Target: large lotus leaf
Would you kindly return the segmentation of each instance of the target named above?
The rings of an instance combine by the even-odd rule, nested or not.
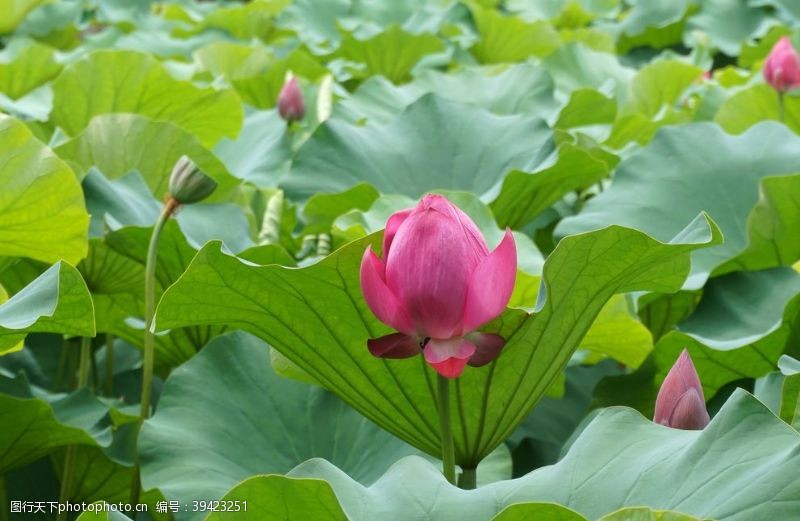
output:
[[[407,195],[414,198],[434,189],[466,190],[481,195],[493,188],[508,171],[515,168],[528,169],[534,166],[549,137],[549,129],[542,119],[526,115],[498,116],[479,108],[446,100],[429,93],[413,103],[401,114],[387,124],[376,123],[358,127],[334,118],[325,122],[301,148],[283,185],[288,194],[294,197],[307,198],[317,192],[340,192],[359,182],[368,182],[383,193]]]
[[[426,93],[431,92],[448,99],[479,106],[497,114],[533,114],[545,118],[549,117],[555,109],[553,97],[553,80],[544,69],[531,63],[522,63],[504,67],[466,67],[454,72],[444,73],[431,69],[423,71],[412,82],[402,86],[396,86],[383,77],[375,76],[362,83],[354,94],[338,103],[334,109],[334,115],[356,123],[364,121],[375,122],[387,122],[392,120],[408,106]]]
[[[0,0],[0,11],[4,14],[0,22],[0,35],[12,32],[22,21],[28,13],[40,5],[47,2],[49,0]]]
[[[213,29],[221,29],[228,32],[232,36],[238,39],[245,40],[256,38],[267,40],[272,36],[275,30],[273,19],[290,2],[286,0],[265,2],[263,1],[251,2],[244,5],[223,6],[206,14],[201,23],[197,26],[196,30]]]
[[[118,179],[108,180],[95,169],[89,172],[83,182],[87,207],[92,212],[91,233],[96,236],[102,236],[108,231],[114,231],[127,226],[150,226],[154,224],[163,207],[163,202],[151,195],[143,179],[136,171]],[[174,217],[186,237],[186,241],[196,249],[209,240],[217,238],[223,240],[232,251],[239,252],[253,245],[249,235],[249,223],[243,211],[237,205],[227,203],[188,205],[181,207]]]
[[[540,521],[589,521],[585,517],[566,507],[550,503],[520,503],[508,506],[496,516],[491,521],[526,521],[532,519]],[[621,509],[599,518],[598,521],[703,521],[696,517],[674,511],[654,510],[644,507],[632,507]]]
[[[780,266],[788,266],[800,259],[800,241],[796,241],[796,232],[800,227],[800,173],[795,175],[768,177],[763,179],[760,186],[759,199],[749,216],[747,222],[748,239],[746,248],[727,264],[717,270],[720,274],[735,269],[756,270]]]
[[[196,498],[219,499],[235,484],[256,474],[288,472],[291,468],[312,457],[322,457],[333,462],[354,478],[371,484],[399,457],[417,453],[414,449],[370,422],[332,394],[320,388],[280,377],[271,368],[269,346],[251,335],[235,332],[214,340],[184,366],[174,371],[164,386],[156,413],[142,428],[139,444],[142,463],[142,480],[145,488],[159,488],[166,497],[187,503]],[[203,513],[186,513],[177,519],[200,519]]]
[[[292,478],[278,475],[255,476],[244,481],[224,496],[226,501],[239,501],[240,509],[246,501],[247,512],[213,512],[206,520],[211,521],[235,521],[245,519],[255,519],[267,521],[302,521],[314,519],[336,521],[348,521],[330,485],[321,479],[310,479]]]
[[[624,296],[619,295],[614,297],[605,305],[582,341],[580,347],[594,353],[589,359],[595,359],[609,357],[627,366],[635,369],[641,365],[653,348],[653,340],[650,331],[631,313],[629,304]]]
[[[513,475],[517,477],[523,475],[536,468],[556,463],[560,458],[563,446],[567,443],[590,409],[594,389],[601,379],[621,372],[616,362],[608,361],[589,366],[572,366],[565,368],[564,391],[560,397],[545,396],[512,434],[506,442],[512,449],[514,464]]]
[[[703,68],[676,60],[661,60],[650,64],[639,70],[632,80],[630,87],[631,92],[628,101],[627,110],[641,113],[650,118],[662,116],[661,112],[666,107],[671,108],[679,102],[681,97],[688,88],[702,77]]]
[[[274,107],[277,102],[280,91],[285,81],[287,72],[291,72],[297,76],[310,80],[316,80],[328,73],[327,69],[305,51],[301,49],[297,49],[280,59],[270,58],[269,65],[257,72],[253,72],[255,65],[243,65],[232,70],[224,71],[228,80],[247,104],[263,109]],[[228,47],[214,47],[220,55]],[[261,62],[261,57],[255,59]],[[218,59],[224,59],[223,55]]]
[[[36,279],[5,302],[0,307],[0,353],[17,347],[26,334],[33,332],[51,332],[82,336],[95,336],[94,312],[91,297],[79,272],[73,267],[62,260],[51,267]]]
[[[241,104],[236,94],[230,91],[196,87],[191,83],[173,78],[156,59],[149,55],[132,51],[97,51],[68,66],[53,83],[54,96],[53,123],[59,126],[69,135],[75,135],[87,126],[94,116],[107,113],[135,113],[155,120],[173,123],[192,134],[205,146],[211,146],[224,136],[235,137],[239,131],[243,117]]]
[[[229,173],[224,165],[190,133],[169,122],[157,121],[135,114],[105,114],[94,117],[85,129],[72,139],[58,147],[56,151],[63,159],[76,166],[77,171],[87,172],[94,166],[109,178],[119,178],[134,170],[141,173],[153,193],[160,200],[168,191],[169,176],[178,159],[184,155],[188,156],[206,173],[219,184],[210,198],[211,202],[229,196],[239,181]]]
[[[720,521],[749,521],[753,519],[790,519],[800,506],[800,482],[795,478],[800,456],[800,435],[779,419],[751,395],[739,389],[703,431],[687,431],[667,428],[653,423],[629,408],[615,407],[601,411],[579,436],[561,461],[514,480],[498,482],[470,491],[462,490],[447,484],[438,468],[423,459],[412,457],[401,460],[373,485],[366,488],[326,461],[317,459],[304,463],[288,474],[293,478],[321,478],[329,483],[348,518],[353,521],[394,520],[398,511],[407,520],[487,520],[510,505],[525,502],[550,502],[566,506],[592,520],[614,511],[606,520],[687,520],[675,512],[652,515],[643,505],[655,510],[670,509],[692,516]],[[261,494],[275,494],[274,476],[259,476],[246,481],[230,492],[226,499],[256,498]],[[614,512],[622,507],[637,507],[624,512]],[[281,478],[284,491],[290,478]]]
[[[54,50],[37,42],[19,47],[9,47],[0,54],[0,91],[11,99],[16,100],[55,77],[61,70],[62,66],[54,60]]]
[[[434,373],[421,360],[383,360],[372,357],[365,346],[367,339],[385,334],[390,330],[376,320],[364,303],[358,282],[359,264],[365,248],[380,239],[374,235],[345,246],[317,264],[300,270],[248,264],[222,251],[219,243],[210,243],[201,250],[178,281],[165,292],[158,309],[157,329],[202,324],[234,326],[256,334],[371,420],[424,451],[437,456],[439,452],[437,413],[432,390]],[[508,436],[555,380],[605,302],[615,293],[637,289],[669,292],[678,289],[689,270],[688,252],[719,240],[717,228],[698,216],[673,244],[660,243],[637,231],[615,227],[563,239],[544,265],[544,305],[533,316],[511,309],[484,329],[502,334],[508,341],[502,356],[488,368],[469,370],[455,382],[454,425],[457,463],[473,467]]]
[[[0,431],[0,447],[4,448],[0,456],[0,471],[4,474],[10,470],[23,466],[66,445],[75,444],[95,446],[108,446],[111,441],[111,433],[107,417],[108,409],[85,388],[70,395],[48,395],[30,387],[23,375],[13,379],[0,374],[0,418],[4,428]]]
[[[800,292],[800,274],[789,268],[776,268],[755,272],[738,272],[711,279],[705,286],[702,298],[694,312],[685,320],[678,324],[678,329],[708,346],[721,350],[730,350],[752,343],[777,330],[784,322],[784,311],[787,306]]]
[[[0,115],[0,231],[0,256],[13,256],[28,257],[48,263],[63,259],[74,264],[86,255],[87,247],[86,235],[89,219],[84,204],[80,186],[70,168],[49,149],[32,136],[31,132],[22,122]]]
[[[275,187],[289,169],[292,155],[291,144],[286,123],[274,109],[269,111],[254,111],[246,115],[241,133],[236,139],[223,138],[214,148],[214,152],[232,174],[261,188]]]
[[[501,226],[507,226],[517,229],[527,224],[568,193],[586,188],[608,176],[611,165],[605,162],[603,157],[594,152],[568,142],[559,147],[556,155],[534,172],[527,172],[516,170],[509,173],[504,180],[500,192],[491,204],[492,210]]]
[[[714,120],[723,128],[730,133],[739,134],[764,120],[779,120],[779,100],[777,92],[766,83],[759,83],[750,87],[740,90],[725,100],[719,108]],[[800,98],[792,96],[784,96],[784,124],[796,132],[800,134]]]
[[[440,39],[431,34],[411,34],[395,24],[384,31],[366,40],[358,39],[352,35],[345,36],[334,56],[351,61],[364,64],[366,76],[381,75],[396,83],[401,83],[410,79],[410,72],[421,58],[427,55],[443,51],[445,46]]]
[[[775,22],[770,17],[769,9],[758,5],[758,2],[740,2],[733,0],[705,0],[697,4],[701,9],[687,21],[687,30],[700,30],[707,34],[714,46],[729,56],[738,56],[743,41],[757,39],[764,35]]]
[[[132,259],[112,249],[100,239],[91,239],[89,255],[77,266],[81,273],[91,294],[95,312],[96,327],[98,331],[105,332],[116,331],[123,326],[125,320],[131,317],[142,317],[144,308],[144,266]]]
[[[715,334],[722,338],[704,338],[678,331],[669,332],[659,340],[654,350],[654,356],[657,367],[657,381],[662,380],[683,349],[687,349],[694,360],[707,397],[711,397],[726,384],[742,379],[763,377],[776,369],[779,358],[792,343],[800,318],[800,299],[795,295],[785,306],[782,316],[774,317],[775,306],[767,305],[773,313],[773,318],[767,313],[760,313],[761,323],[755,323],[762,327],[773,327],[768,318],[778,321],[778,327],[766,334],[752,323],[738,330],[745,336],[734,341],[725,338],[714,325],[698,329],[702,332]],[[748,304],[745,291],[741,297],[732,297],[730,302],[718,302],[721,295],[735,295],[735,287],[721,289],[715,288],[715,294],[703,313],[707,316],[715,310],[723,316],[735,317],[744,314]],[[770,277],[774,280],[764,282],[764,290],[779,277]],[[759,296],[762,303],[768,299],[768,295],[764,294]],[[786,295],[779,292],[778,299],[785,299]],[[753,294],[753,287],[747,289]]]
[[[529,23],[517,17],[504,15],[493,9],[484,9],[477,6],[472,6],[472,13],[479,36],[479,41],[470,49],[473,55],[484,64],[522,61],[532,57],[543,57],[553,52],[560,44],[559,35],[551,25],[543,20]]]
[[[785,127],[764,121],[740,136],[730,136],[712,123],[699,123],[661,129],[649,145],[631,155],[620,163],[611,187],[588,202],[579,215],[564,219],[555,231],[562,236],[599,228],[612,224],[638,227],[660,240],[670,240],[684,223],[700,211],[707,211],[718,224],[725,237],[725,243],[693,255],[692,275],[687,283],[687,288],[701,287],[711,271],[735,256],[745,247],[747,240],[746,220],[758,197],[758,187],[762,178],[772,174],[796,171],[796,149],[800,144],[800,139]]]
[[[622,65],[616,55],[602,52],[595,51],[580,43],[572,43],[563,46],[543,60],[543,65],[555,80],[557,89],[565,98],[574,90],[582,88],[589,88],[598,89],[605,93],[615,93],[620,105],[625,102],[630,81],[635,74],[635,70]]]

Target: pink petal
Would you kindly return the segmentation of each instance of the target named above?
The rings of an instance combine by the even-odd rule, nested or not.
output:
[[[411,213],[413,209],[409,208],[396,212],[389,217],[385,226],[383,241],[383,257],[387,258],[390,250],[391,244],[400,226],[408,217]]]
[[[367,304],[378,319],[393,328],[403,333],[412,334],[414,329],[407,313],[400,302],[385,283],[384,278],[385,269],[383,263],[375,254],[369,246],[363,255],[360,272],[360,284]]]
[[[497,248],[486,257],[471,274],[462,323],[462,333],[472,332],[502,313],[509,301],[514,287],[517,266],[516,245],[510,230],[506,230],[506,234]]]
[[[659,390],[655,405],[654,422],[676,428],[688,428],[683,425],[691,424],[696,426],[702,418],[708,418],[701,382],[687,350],[685,348],[667,375]],[[673,425],[673,418],[677,418],[677,423]],[[686,409],[693,406],[693,410]]]
[[[469,365],[475,367],[479,367],[487,364],[496,359],[499,355],[506,342],[501,335],[489,333],[470,333],[466,338],[476,346],[476,351],[472,357],[468,361]]]
[[[368,340],[368,346],[369,350],[373,356],[381,358],[397,359],[408,358],[419,354],[421,350],[418,340],[414,337],[400,333],[394,333],[378,338]]]
[[[775,45],[771,51],[765,62],[763,71],[766,81],[779,92],[785,92],[800,86],[800,58],[792,45],[791,40],[784,35]]]
[[[392,240],[389,254],[386,258],[386,284],[402,303],[409,314],[418,335],[424,337],[449,338],[460,332],[463,311],[470,275],[485,256],[481,243],[474,237],[474,224],[467,225],[462,221],[461,212],[441,196],[426,196],[398,228]]]
[[[476,346],[462,337],[448,339],[430,339],[423,350],[426,361],[440,374],[448,378],[456,378],[461,374],[470,357],[472,357],[476,350]]]
[[[704,401],[694,388],[691,388],[682,395],[671,414],[668,424],[669,427],[686,430],[701,430],[707,426],[710,420]]]

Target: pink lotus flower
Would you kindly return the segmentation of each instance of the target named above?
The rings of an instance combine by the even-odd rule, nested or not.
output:
[[[800,58],[793,47],[789,38],[783,35],[771,51],[764,64],[763,73],[766,80],[775,90],[782,93],[791,90],[800,86]]]
[[[459,377],[468,362],[472,366],[486,365],[497,357],[506,341],[498,334],[476,332],[479,328],[496,317],[505,309],[513,290],[516,273],[516,245],[509,229],[495,250],[490,252],[480,231],[467,215],[441,195],[426,195],[415,208],[396,212],[387,221],[383,242],[383,262],[369,247],[364,253],[360,273],[361,287],[368,305],[376,317],[399,332],[368,341],[368,348],[374,356],[386,358],[407,358],[422,352],[426,361],[440,374],[449,378]]]
[[[296,77],[290,75],[280,92],[277,104],[279,113],[282,118],[288,122],[298,121],[303,119],[306,111],[302,93],[299,87]]]
[[[686,430],[701,430],[709,423],[710,418],[706,408],[701,383],[688,351],[684,349],[662,384],[656,400],[654,418],[654,422],[674,428]]]

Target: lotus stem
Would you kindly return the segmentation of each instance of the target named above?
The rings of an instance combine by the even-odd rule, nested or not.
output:
[[[75,463],[77,455],[77,445],[69,445],[66,449],[62,476],[59,502],[65,503],[70,499],[72,492],[75,468]],[[81,337],[79,373],[78,378],[78,389],[84,388],[88,383],[90,370],[91,350],[91,338],[87,337]],[[67,519],[68,513],[65,511],[58,514],[57,520],[62,521]]]
[[[104,389],[106,396],[111,396],[113,392],[113,369],[114,347],[114,336],[110,334],[106,334],[105,369],[105,378]]]
[[[778,92],[778,120],[783,123],[785,120],[785,96],[784,92]]]
[[[437,375],[438,383],[438,405],[440,421],[442,453],[443,471],[444,476],[451,484],[456,485],[455,472],[455,461],[452,425],[450,411],[450,384],[449,379],[441,375]]]
[[[4,475],[0,475],[0,521],[8,521],[10,518],[10,509],[9,507],[10,505],[6,488],[6,481]]]
[[[155,276],[157,261],[158,245],[162,231],[166,223],[175,211],[179,204],[177,200],[171,197],[167,201],[156,223],[151,236],[146,259],[145,278],[145,323],[143,357],[143,368],[142,389],[140,405],[140,412],[137,429],[137,435],[145,419],[149,418],[154,362],[154,348],[155,338],[152,329],[155,311]],[[140,485],[140,460],[137,452],[129,500],[130,505],[139,503]]]
[[[475,489],[477,484],[477,471],[476,467],[462,467],[462,472],[459,477],[458,484],[459,488],[470,490]]]

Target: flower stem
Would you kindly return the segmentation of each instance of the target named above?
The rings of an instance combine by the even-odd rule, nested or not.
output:
[[[77,446],[71,445],[66,448],[61,484],[60,495],[60,503],[65,503],[71,498],[75,468],[75,462],[77,455]],[[80,357],[78,381],[78,389],[81,389],[87,385],[89,379],[91,352],[91,338],[82,336],[80,348]],[[60,512],[57,519],[60,521],[67,519],[67,512]]]
[[[113,374],[114,342],[114,338],[112,334],[108,333],[106,334],[105,369],[105,378],[104,389],[106,396],[111,396],[113,392]]]
[[[443,470],[443,474],[450,483],[456,485],[455,472],[455,464],[454,447],[451,418],[450,413],[450,383],[448,379],[441,375],[437,375],[438,381],[438,405],[440,420]]]
[[[157,261],[158,246],[161,233],[166,223],[177,208],[178,202],[170,196],[154,227],[147,252],[145,272],[145,323],[143,357],[143,367],[142,388],[140,404],[140,412],[137,429],[137,435],[145,419],[149,417],[154,363],[154,347],[155,337],[152,331],[155,309],[155,276]],[[137,451],[135,458],[135,463],[129,499],[129,504],[137,504],[139,500],[140,488],[140,464]]]
[[[783,92],[778,92],[778,119],[781,123],[785,121],[785,101],[784,96],[785,96]]]
[[[10,505],[6,488],[6,481],[4,475],[0,475],[0,521],[8,521],[10,514]]]
[[[458,487],[467,490],[471,490],[476,488],[477,474],[477,469],[474,467],[462,467],[462,472],[459,477],[458,482]]]

